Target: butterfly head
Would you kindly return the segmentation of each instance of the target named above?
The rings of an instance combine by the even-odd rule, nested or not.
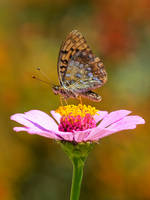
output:
[[[60,93],[60,88],[61,90],[60,86],[56,85],[53,85],[52,89],[55,95],[61,94]]]

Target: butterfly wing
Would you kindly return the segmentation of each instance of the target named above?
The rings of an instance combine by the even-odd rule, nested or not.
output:
[[[58,75],[60,83],[64,88],[80,93],[96,88],[100,87],[105,83],[107,79],[107,75],[103,64],[100,59],[93,54],[91,50],[87,44],[85,39],[81,33],[76,30],[74,30],[68,35],[66,39],[63,43],[60,50],[57,68],[58,66]]]

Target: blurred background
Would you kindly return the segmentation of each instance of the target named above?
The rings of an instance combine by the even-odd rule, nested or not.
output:
[[[42,137],[25,133],[16,133],[11,129],[17,124],[10,120],[10,115],[20,112],[22,113],[31,109],[39,109],[45,112],[49,113],[50,110],[55,109],[60,105],[59,98],[53,94],[50,87],[32,79],[32,74],[38,73],[35,70],[38,65],[48,76],[51,83],[58,83],[57,69],[56,65],[60,46],[68,33],[74,29],[78,29],[85,37],[94,53],[102,58],[108,74],[108,82],[101,88],[97,90],[103,99],[101,103],[95,103],[84,100],[84,103],[96,106],[98,109],[111,111],[119,109],[125,109],[132,110],[134,114],[143,116],[147,123],[138,127],[136,130],[122,132],[112,135],[101,140],[99,145],[92,151],[87,161],[85,169],[81,194],[81,200],[150,200],[150,129],[149,124],[150,116],[149,112],[150,108],[150,0],[112,0],[57,0],[53,1],[49,0],[12,0],[0,0],[0,133],[0,199],[3,200],[69,200],[70,187],[72,174],[72,167],[70,162],[65,154],[55,142]],[[69,103],[79,104],[77,100],[69,100]],[[42,75],[39,75],[43,80]]]

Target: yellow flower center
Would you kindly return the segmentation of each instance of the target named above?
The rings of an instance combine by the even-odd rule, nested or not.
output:
[[[55,111],[61,115],[60,123],[58,127],[59,130],[65,132],[81,131],[85,131],[84,130],[96,127],[96,121],[95,121],[93,116],[97,113],[98,110],[94,109],[96,108],[89,105],[88,106],[80,104],[78,105],[73,105],[61,106]]]
[[[96,108],[89,105],[88,106],[80,104],[79,103],[76,107],[76,105],[71,105],[61,106],[55,111],[58,113],[62,116],[71,116],[75,117],[79,116],[84,117],[87,115],[85,114],[91,114],[89,115],[94,116],[97,112],[98,110]]]

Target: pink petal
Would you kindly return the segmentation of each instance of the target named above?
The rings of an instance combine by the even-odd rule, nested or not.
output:
[[[26,131],[27,133],[28,129],[29,128],[23,127],[14,127],[13,130],[17,132],[24,131]]]
[[[24,131],[28,132],[30,134],[34,134],[38,135],[52,139],[59,140],[60,140],[62,139],[58,136],[56,136],[55,132],[50,132],[52,131],[48,132],[44,131],[35,129],[36,128],[32,128],[20,127],[14,127],[13,130],[17,132]]]
[[[97,131],[97,135],[96,133],[95,137],[91,138],[96,141],[97,141],[104,137],[108,136],[114,133],[116,133],[116,131],[112,129],[111,130],[108,128],[102,130],[98,133]]]
[[[139,124],[144,124],[145,122],[145,120],[139,116],[127,116],[125,117],[119,121],[111,125],[107,128],[101,129],[99,126],[93,129],[92,130],[90,134],[86,137],[85,141],[97,141],[104,137],[108,136],[115,133],[119,131],[132,129],[136,128],[136,125]]]
[[[106,111],[98,111],[97,114],[94,115],[94,118],[96,122],[97,123],[105,117],[107,117],[105,116],[109,113]]]
[[[61,115],[53,110],[49,113],[51,113],[55,120],[59,123],[60,123],[60,121]]]
[[[88,136],[91,130],[92,129],[88,129],[84,131],[74,131],[74,140],[77,142],[84,142],[86,137]]]
[[[15,121],[27,127],[35,127],[32,123],[25,118],[25,114],[18,113],[13,115],[10,117],[10,119]]]
[[[61,132],[59,131],[57,135],[61,137],[62,140],[71,141],[73,141],[74,140],[73,135],[71,132]]]
[[[25,115],[27,118],[29,120],[36,123],[37,124],[38,124],[44,128],[48,130],[58,130],[58,126],[54,120],[47,114],[41,111],[37,110],[33,110],[26,112]]]
[[[100,123],[98,126],[100,128],[104,128],[120,120],[126,116],[127,115],[131,113],[131,111],[125,110],[117,110],[119,111],[114,111],[105,116],[104,118]]]
[[[118,131],[129,129],[133,129],[136,128],[137,123],[138,124],[144,124],[145,122],[145,121],[142,117],[138,116],[126,116],[126,117],[119,121],[109,126],[109,129],[112,129]]]
[[[11,116],[11,120],[13,120],[25,126],[30,128],[34,128],[38,130],[39,130],[43,129],[42,130],[46,129],[46,131],[51,130],[58,130],[58,127],[54,120],[47,114],[41,111],[37,110],[33,110],[29,111],[24,114],[15,114]]]
[[[101,137],[102,139],[103,135],[109,135],[113,133],[113,130],[102,129],[98,127],[94,128],[93,128],[90,133],[85,139],[85,141],[98,141]]]
[[[31,134],[37,134],[46,137],[54,139],[56,139],[60,140],[61,138],[55,134],[55,130],[56,132],[58,129],[58,127],[54,120],[47,114],[41,111],[37,110],[33,110],[29,111],[24,114],[15,114],[11,116],[11,120],[13,120],[25,126],[26,127],[15,127],[14,130],[18,132],[19,131],[26,131]]]

